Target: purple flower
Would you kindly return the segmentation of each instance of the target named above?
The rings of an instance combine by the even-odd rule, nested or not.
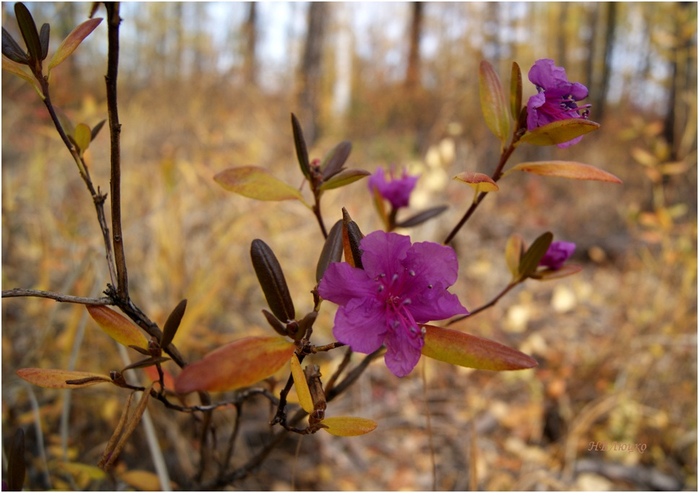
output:
[[[368,184],[369,190],[373,195],[375,188],[383,198],[389,201],[394,209],[408,206],[410,195],[417,182],[419,176],[411,176],[407,174],[407,170],[403,167],[402,178],[394,178],[394,170],[391,166],[390,175],[390,181],[386,181],[385,173],[382,167],[379,167],[374,174],[369,177]]]
[[[547,267],[553,270],[557,270],[561,268],[565,262],[573,253],[576,247],[575,243],[560,241],[558,242],[552,242],[547,251],[539,263],[540,266]]]
[[[528,75],[530,81],[536,85],[538,93],[529,99],[527,105],[528,114],[527,119],[527,129],[530,131],[538,127],[560,120],[575,118],[588,118],[590,104],[577,107],[576,102],[586,98],[588,94],[587,88],[582,84],[569,82],[564,68],[555,66],[552,59],[540,59],[535,62]],[[561,148],[567,147],[577,143],[583,138],[581,136],[557,145]]]
[[[326,271],[319,285],[318,292],[322,297],[339,305],[335,318],[333,333],[337,340],[350,346],[352,350],[362,353],[372,353],[384,344],[387,348],[385,362],[390,371],[400,377],[409,374],[418,362],[424,342],[424,336],[419,324],[470,312],[460,304],[457,296],[446,291],[457,279],[458,261],[452,248],[430,242],[411,244],[409,236],[375,231],[361,240],[362,262],[364,269],[355,268],[346,263],[332,263]]]

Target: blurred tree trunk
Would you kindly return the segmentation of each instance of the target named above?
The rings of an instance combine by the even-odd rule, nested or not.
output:
[[[304,136],[309,146],[316,141],[320,133],[319,119],[322,66],[322,55],[325,38],[325,29],[327,21],[328,4],[320,2],[311,2],[308,11],[308,28],[303,56],[300,70],[299,83],[300,89],[299,96],[300,118],[304,131]]]
[[[352,81],[353,45],[351,27],[349,23],[350,13],[350,6],[346,4],[337,4],[333,7],[336,9],[336,17],[338,24],[335,36],[335,78],[333,88],[332,110],[334,122],[342,131],[345,118],[350,105],[352,88]]]
[[[257,85],[257,78],[258,68],[256,52],[257,48],[257,15],[256,2],[250,2],[247,19],[244,25],[245,46],[244,51],[244,81],[246,85],[253,86]]]
[[[617,13],[618,5],[613,2],[600,4],[606,12],[606,17],[604,27],[604,33],[602,43],[602,64],[598,64],[597,67],[600,71],[597,80],[599,83],[591,97],[595,115],[594,119],[598,120],[602,120],[605,109],[605,104],[609,90],[609,85],[611,74],[611,64],[615,41],[615,37],[617,20]]]
[[[414,2],[412,5],[412,13],[409,34],[409,50],[407,67],[405,81],[406,88],[410,91],[420,84],[420,41],[422,32],[423,16],[423,2]]]

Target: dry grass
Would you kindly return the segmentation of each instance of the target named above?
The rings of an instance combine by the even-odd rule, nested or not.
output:
[[[576,276],[549,283],[528,282],[490,310],[459,324],[457,328],[520,348],[541,361],[536,370],[504,374],[473,371],[424,360],[411,377],[397,380],[380,362],[373,364],[359,383],[329,407],[328,415],[352,414],[377,420],[379,429],[364,437],[290,436],[255,473],[233,487],[243,489],[432,489],[431,442],[434,447],[437,489],[640,489],[697,487],[696,216],[696,149],[690,154],[690,171],[670,178],[665,190],[670,203],[687,203],[687,213],[668,221],[649,206],[650,184],[628,151],[640,141],[620,141],[618,132],[630,122],[613,120],[572,150],[524,150],[513,159],[553,156],[595,164],[622,177],[624,186],[516,176],[507,179],[499,196],[490,197],[455,242],[461,265],[460,279],[453,289],[470,309],[485,303],[509,281],[503,255],[507,236],[518,231],[530,241],[546,228],[580,246],[574,260],[586,268]],[[160,325],[182,297],[190,301],[175,343],[190,361],[223,343],[245,335],[270,333],[260,312],[265,303],[249,262],[249,242],[262,237],[280,258],[298,311],[309,310],[321,235],[310,213],[299,204],[257,202],[227,193],[212,181],[213,174],[232,165],[263,165],[291,184],[300,184],[288,120],[289,101],[265,99],[258,94],[192,86],[123,94],[121,116],[124,127],[123,218],[132,297]],[[74,358],[77,370],[105,372],[123,366],[113,343],[86,316],[85,309],[38,299],[3,300],[3,427],[6,441],[15,428],[24,427],[28,437],[29,489],[47,488],[72,489],[114,489],[113,480],[78,464],[95,465],[127,399],[125,393],[99,386],[72,392],[67,425],[67,447],[62,447],[60,433],[67,392],[28,387],[13,374],[20,367],[68,368]],[[97,297],[108,281],[94,209],[68,155],[51,131],[31,91],[3,78],[3,288],[24,287]],[[352,166],[366,168],[407,163],[424,173],[412,206],[446,202],[452,206],[444,216],[411,232],[415,240],[441,241],[466,208],[472,192],[446,179],[461,170],[490,171],[494,141],[474,127],[454,136],[455,158],[438,160],[414,155],[410,133],[392,129],[373,135],[350,125],[346,134],[328,135],[311,152],[318,158],[344,137],[353,139]],[[167,411],[156,403],[149,406],[174,481],[185,488],[197,465],[198,452],[191,417]],[[379,227],[363,183],[326,195],[323,207],[330,225],[344,205],[366,233]],[[266,438],[269,409],[261,401],[245,408],[245,422],[234,463],[241,466]],[[125,450],[116,473],[154,468],[140,429]],[[106,130],[93,144],[90,159],[95,184],[108,189]],[[107,114],[102,101],[88,97],[72,103],[70,117],[93,125]],[[215,414],[219,450],[223,450],[235,414],[223,409]],[[589,442],[644,444],[645,452],[588,451]],[[331,342],[332,313],[325,309],[317,325],[318,342]],[[340,357],[320,359],[325,376],[331,373]],[[43,432],[46,462],[40,457],[36,421]]]

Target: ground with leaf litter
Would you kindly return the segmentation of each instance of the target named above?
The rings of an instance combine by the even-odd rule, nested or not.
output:
[[[547,158],[572,159],[605,169],[625,181],[620,185],[512,174],[500,183],[500,191],[490,196],[454,242],[460,264],[459,280],[452,290],[470,310],[490,301],[510,280],[503,254],[508,236],[517,231],[529,242],[546,230],[579,246],[572,260],[585,268],[578,275],[545,283],[527,281],[490,309],[450,327],[516,347],[539,360],[537,369],[508,373],[491,373],[455,367],[424,358],[408,378],[395,378],[379,358],[347,393],[328,405],[327,416],[359,416],[377,421],[378,429],[365,436],[344,439],[321,432],[308,436],[291,435],[244,479],[230,486],[236,489],[367,490],[441,490],[696,489],[696,161],[664,181],[666,205],[653,203],[654,175],[630,157],[658,140],[658,127],[652,116],[613,116],[574,149],[518,149],[510,163]],[[249,335],[274,335],[259,311],[266,306],[249,260],[250,241],[259,237],[271,246],[282,264],[297,310],[311,310],[316,261],[322,244],[318,226],[309,211],[297,203],[259,203],[224,191],[212,177],[230,166],[261,165],[294,187],[301,184],[289,123],[290,103],[234,94],[223,98],[203,87],[174,108],[171,91],[136,93],[123,100],[123,219],[132,298],[161,327],[173,307],[185,297],[189,304],[175,343],[191,362],[230,340]],[[27,433],[28,489],[101,489],[154,487],[153,463],[141,428],[135,431],[111,475],[95,467],[128,399],[126,392],[106,385],[64,392],[27,386],[14,375],[17,368],[71,368],[103,374],[126,366],[115,344],[86,315],[85,308],[38,299],[3,300],[3,441],[19,426]],[[92,203],[66,151],[52,133],[34,94],[25,87],[3,86],[3,289],[26,287],[98,297],[108,281]],[[481,126],[451,132],[436,127],[424,150],[416,154],[409,132],[389,129],[371,136],[360,127],[326,135],[310,149],[311,157],[322,158],[340,139],[354,142],[348,165],[373,171],[377,166],[406,165],[422,175],[409,212],[448,203],[445,214],[408,232],[415,241],[442,241],[472,201],[472,189],[450,178],[463,171],[491,173],[498,143]],[[199,466],[199,444],[192,416],[168,411],[154,401],[148,407],[174,484],[186,489]],[[345,207],[365,233],[381,227],[362,180],[325,196],[322,210],[331,225]],[[272,409],[261,399],[246,404],[232,465],[241,466],[267,442]],[[107,136],[103,130],[88,155],[95,183],[108,189]],[[71,106],[72,119],[94,123],[106,114],[103,102],[87,96]],[[236,411],[223,408],[214,413],[217,454],[224,453]],[[316,325],[316,343],[332,343],[332,307],[326,304]],[[314,358],[325,379],[337,368],[344,349]]]

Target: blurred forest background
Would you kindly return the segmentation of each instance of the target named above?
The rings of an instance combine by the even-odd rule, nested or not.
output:
[[[313,157],[321,158],[341,139],[354,143],[348,166],[372,170],[394,164],[422,174],[409,213],[443,203],[451,206],[443,216],[409,231],[414,241],[442,241],[472,201],[471,189],[450,179],[460,171],[493,172],[500,146],[484,125],[478,95],[478,62],[488,59],[508,88],[512,61],[518,61],[524,74],[525,98],[536,92],[525,76],[536,59],[551,58],[590,90],[591,118],[603,126],[571,149],[520,147],[509,163],[558,158],[588,163],[620,176],[623,185],[510,175],[484,203],[455,241],[461,275],[453,290],[470,310],[489,302],[510,280],[503,253],[510,233],[521,233],[529,243],[545,230],[579,245],[572,261],[585,267],[576,277],[518,287],[492,309],[452,327],[518,347],[541,362],[536,370],[496,375],[425,361],[426,392],[418,368],[410,378],[398,379],[376,362],[347,394],[330,405],[328,415],[358,415],[378,421],[378,429],[364,437],[291,436],[235,489],[431,489],[435,478],[437,490],[697,489],[697,111],[697,5],[690,3],[168,3],[122,4],[119,92],[122,133],[122,215],[132,298],[159,325],[182,297],[190,302],[175,343],[190,361],[242,335],[271,334],[259,310],[266,306],[249,261],[249,244],[262,237],[278,255],[299,310],[308,309],[321,238],[313,217],[298,203],[263,203],[228,194],[211,180],[214,174],[230,166],[259,165],[291,184],[301,185],[289,121],[290,111],[299,117]],[[73,391],[54,391],[27,385],[13,374],[23,366],[105,372],[126,366],[115,344],[86,316],[85,308],[36,298],[2,300],[2,378],[3,456],[17,427],[27,435],[28,489],[161,488],[152,482],[153,461],[140,426],[132,436],[112,477],[95,467],[126,401],[126,393],[99,386]],[[25,82],[2,73],[2,289],[21,287],[98,298],[108,282],[102,243],[90,198],[36,93]],[[52,76],[52,99],[73,122],[93,126],[105,118],[106,26],[104,22]],[[148,407],[173,483],[184,489],[197,467],[197,439],[192,420],[153,403]],[[364,181],[325,195],[323,209],[329,225],[345,206],[365,233],[380,228]],[[28,3],[37,24],[51,23],[51,52],[90,11],[88,3]],[[268,437],[268,405],[248,405],[234,463],[241,466]],[[108,130],[104,128],[87,154],[95,184],[108,191]],[[215,412],[219,449],[224,449],[235,415],[233,409]],[[324,309],[317,325],[317,343],[332,342],[332,310]],[[644,445],[644,452],[588,450],[591,442]],[[11,3],[2,3],[2,25],[20,40]],[[331,374],[340,359],[336,353],[318,359],[324,376]]]

